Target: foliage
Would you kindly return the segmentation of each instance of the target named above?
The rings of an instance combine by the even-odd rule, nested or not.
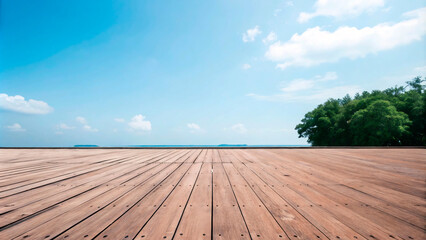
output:
[[[426,97],[425,84],[426,78],[417,77],[408,82],[406,87],[395,87],[387,89],[383,91],[375,90],[371,92],[364,91],[363,93],[355,95],[353,99],[348,95],[341,99],[330,99],[316,108],[312,111],[307,113],[295,129],[299,132],[299,137],[307,137],[309,143],[315,146],[365,146],[408,145],[426,145],[425,125],[426,117]]]

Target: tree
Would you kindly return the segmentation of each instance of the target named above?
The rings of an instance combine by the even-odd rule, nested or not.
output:
[[[331,99],[324,103],[320,105],[314,110],[306,114],[304,119],[302,119],[302,123],[296,126],[296,130],[298,130],[299,135],[303,137],[308,137],[308,142],[314,145],[346,145],[345,137],[344,132],[341,127],[342,111],[342,106],[341,101],[332,99]]]
[[[407,114],[398,111],[389,101],[383,100],[376,100],[366,108],[358,111],[355,113],[350,121],[350,127],[353,137],[353,145],[368,145],[372,146],[395,145],[401,145],[403,136],[409,134],[409,126],[411,122],[408,118]]]
[[[422,80],[420,76],[416,76],[412,81],[407,81],[406,83],[415,91],[421,94],[425,89],[425,86],[421,84],[426,81],[426,78]]]
[[[407,86],[411,89],[398,97],[400,101],[397,107],[399,111],[405,112],[409,117],[413,124],[410,127],[410,135],[403,141],[410,145],[426,145],[425,127],[426,121],[426,113],[425,109],[426,105],[426,96],[425,85],[421,85],[426,79],[422,80],[420,77],[416,77],[411,81],[407,82]]]
[[[299,136],[308,138],[308,142],[315,146],[340,145],[419,145],[426,146],[426,136],[425,132],[426,116],[426,93],[425,86],[426,78],[422,80],[421,77],[417,77],[407,83],[406,87],[396,86],[382,91],[376,90],[369,92],[365,91],[361,93],[357,93],[353,99],[348,95],[341,99],[330,99],[305,115],[300,124],[296,126]]]

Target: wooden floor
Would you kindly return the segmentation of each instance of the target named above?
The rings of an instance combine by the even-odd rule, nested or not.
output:
[[[186,239],[399,239],[425,239],[426,209],[426,149],[155,149],[0,149],[0,239]]]

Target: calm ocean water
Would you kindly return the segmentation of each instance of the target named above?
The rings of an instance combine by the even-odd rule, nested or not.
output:
[[[125,147],[310,147],[310,145],[255,145],[237,144],[222,144],[218,145],[132,145],[122,146]]]

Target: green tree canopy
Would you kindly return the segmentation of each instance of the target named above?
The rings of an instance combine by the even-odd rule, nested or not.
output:
[[[409,126],[411,122],[406,114],[397,110],[388,100],[377,100],[370,104],[367,108],[359,110],[352,116],[349,126],[351,131],[353,134],[353,145],[400,145],[403,136],[408,133]]]
[[[308,142],[315,146],[348,146],[352,145],[363,146],[404,145],[426,145],[425,127],[426,115],[425,107],[426,103],[425,79],[417,77],[411,81],[407,82],[407,86],[390,88],[383,91],[375,90],[371,92],[366,91],[360,94],[356,94],[353,100],[348,94],[342,99],[330,99],[307,114],[296,127],[300,137],[304,137],[308,138]]]

